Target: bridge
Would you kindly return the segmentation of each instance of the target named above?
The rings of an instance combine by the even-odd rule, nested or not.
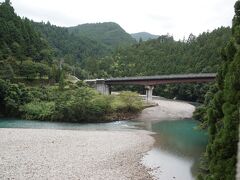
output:
[[[147,100],[152,100],[152,95],[154,87],[154,86],[163,84],[182,83],[205,83],[214,81],[216,77],[216,73],[201,73],[199,74],[174,74],[170,75],[152,76],[132,77],[112,78],[105,79],[101,79],[85,80],[86,83],[91,85],[95,87],[100,93],[105,94],[107,95],[111,93],[110,91],[110,87],[114,85],[141,85],[145,86],[146,92]]]

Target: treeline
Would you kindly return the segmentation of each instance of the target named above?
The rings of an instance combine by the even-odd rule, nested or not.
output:
[[[214,180],[224,179],[233,180],[236,178],[236,170],[238,146],[237,144],[239,140],[240,102],[240,31],[240,1],[238,0],[235,4],[235,15],[233,19],[232,32],[232,36],[226,47],[222,51],[222,56],[223,62],[218,72],[217,82],[210,90],[207,94],[204,105],[198,108],[195,114],[196,118],[203,120],[203,126],[208,127],[209,141],[202,163],[202,167],[203,173],[198,177],[199,179]]]
[[[95,64],[95,68],[94,72],[99,72],[99,70],[103,68],[111,76],[115,77],[130,76],[153,75],[160,74],[193,73],[200,72],[198,73],[216,72],[222,61],[220,53],[222,48],[225,46],[230,37],[231,32],[229,27],[221,27],[211,32],[203,33],[197,37],[191,34],[187,40],[180,41],[176,41],[170,36],[161,36],[157,39],[141,42],[130,47],[117,49],[112,56],[108,56],[100,59],[95,59],[94,64]]]

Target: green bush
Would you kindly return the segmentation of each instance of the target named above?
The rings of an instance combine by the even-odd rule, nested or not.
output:
[[[38,102],[34,101],[26,104],[21,107],[21,111],[24,113],[23,118],[37,120],[51,120],[53,114],[55,109],[55,103],[53,102],[46,102],[42,101]]]
[[[126,91],[122,91],[118,96],[114,98],[112,103],[111,106],[114,111],[119,112],[138,112],[143,109],[143,104],[138,94],[134,92]]]
[[[20,83],[18,84],[13,84],[8,81],[3,81],[5,80],[0,79],[0,114],[4,115],[8,117],[12,117],[17,116],[20,114],[19,109],[20,106],[31,101],[31,97],[29,91],[29,89],[24,86],[25,85]]]

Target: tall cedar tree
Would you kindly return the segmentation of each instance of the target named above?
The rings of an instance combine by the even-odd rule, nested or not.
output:
[[[218,73],[217,84],[217,91],[207,107],[207,120],[209,136],[209,142],[206,150],[206,154],[207,168],[208,172],[204,179],[209,180],[234,180],[236,174],[237,152],[237,145],[239,138],[238,139],[239,124],[240,114],[239,116],[240,106],[240,45],[240,1],[238,0],[235,5],[235,15],[233,19],[232,33],[232,37],[230,41],[227,45],[222,52],[222,57],[224,61]]]

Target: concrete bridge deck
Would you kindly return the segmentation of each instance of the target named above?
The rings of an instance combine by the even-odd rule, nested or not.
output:
[[[94,86],[97,90],[103,94],[109,94],[111,93],[109,87],[113,86],[114,85],[141,85],[145,86],[147,98],[149,100],[153,99],[152,98],[152,93],[155,85],[165,84],[176,83],[205,83],[209,82],[214,81],[216,77],[216,73],[200,73],[198,74],[175,74],[169,75],[151,76],[133,77],[129,77],[113,78],[103,79],[85,80],[85,82]]]
[[[199,74],[176,74],[168,75],[152,76],[132,77],[111,78],[105,79],[105,84],[111,85],[122,84],[141,85],[156,85],[160,84],[179,83],[184,83],[199,82],[197,83],[205,82],[209,82],[213,81],[216,77],[216,73],[201,73]]]

